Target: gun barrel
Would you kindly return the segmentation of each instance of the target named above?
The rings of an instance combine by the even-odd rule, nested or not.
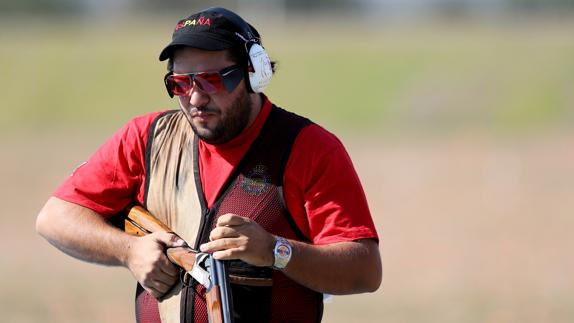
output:
[[[219,283],[220,293],[222,301],[221,304],[224,322],[229,323],[233,322],[233,317],[231,311],[232,306],[230,305],[231,299],[230,288],[229,283],[227,277],[225,263],[222,261],[214,259],[215,274]]]

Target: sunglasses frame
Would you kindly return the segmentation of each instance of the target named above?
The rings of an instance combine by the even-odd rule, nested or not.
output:
[[[206,93],[211,94],[217,93],[219,89],[215,89],[217,90],[212,92],[207,91],[202,88],[201,83],[196,81],[196,77],[203,75],[210,74],[217,74],[220,78],[224,88],[228,92],[232,92],[237,86],[243,78],[244,74],[243,70],[240,65],[235,64],[224,68],[218,71],[214,72],[200,72],[196,73],[174,74],[173,71],[168,72],[164,77],[164,84],[169,95],[172,99],[175,96],[170,87],[168,83],[168,78],[171,76],[185,76],[189,77],[191,85],[189,91],[190,92],[196,86],[202,91]],[[203,81],[210,82],[205,80]]]

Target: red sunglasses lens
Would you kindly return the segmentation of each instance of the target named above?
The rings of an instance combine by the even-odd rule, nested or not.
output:
[[[178,96],[183,96],[188,95],[192,87],[192,81],[190,76],[186,75],[169,75],[166,80],[166,84],[170,90],[173,95]]]
[[[204,73],[179,75],[171,75],[166,78],[166,85],[171,93],[176,96],[189,96],[194,83],[201,90],[209,94],[212,94],[220,91],[224,89],[223,81],[221,75],[217,72],[213,73],[209,72]]]
[[[221,77],[219,73],[199,73],[194,76],[194,80],[200,89],[209,94],[215,93],[220,91],[224,89],[223,82]]]

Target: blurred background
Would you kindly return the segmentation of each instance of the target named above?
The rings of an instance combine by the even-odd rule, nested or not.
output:
[[[232,8],[258,28],[269,53],[278,63],[278,71],[267,92],[273,103],[309,117],[338,135],[348,149],[364,186],[381,239],[384,273],[382,289],[372,294],[334,297],[325,308],[324,322],[574,322],[574,258],[572,254],[574,219],[574,4],[572,0],[244,0],[240,1],[128,0],[0,0],[0,175],[0,311],[4,322],[133,322],[134,281],[127,270],[87,264],[63,255],[34,233],[35,216],[55,188],[103,142],[132,117],[156,110],[176,108],[178,104],[167,96],[161,82],[166,66],[158,61],[158,53],[169,41],[176,21],[201,8],[216,5]]]

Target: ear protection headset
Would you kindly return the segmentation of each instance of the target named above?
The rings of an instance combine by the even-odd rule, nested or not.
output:
[[[233,23],[240,31],[240,33],[236,32],[236,34],[244,43],[248,58],[247,74],[248,76],[248,89],[255,93],[261,93],[266,88],[270,81],[273,73],[270,59],[262,45],[261,42],[259,33],[249,24],[238,15],[230,11],[223,8],[210,8],[205,11],[210,11],[214,13],[218,13]]]

